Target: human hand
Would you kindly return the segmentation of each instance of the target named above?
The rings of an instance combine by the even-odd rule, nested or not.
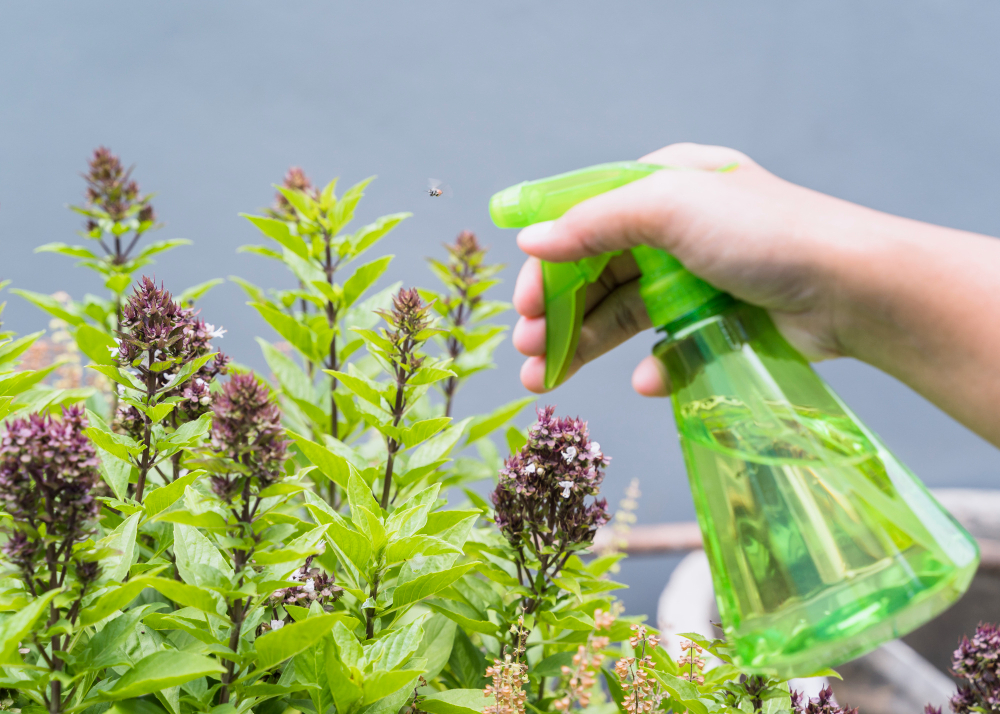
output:
[[[818,360],[843,354],[837,307],[836,272],[845,254],[871,248],[852,236],[851,226],[863,224],[868,228],[882,214],[797,186],[774,176],[740,152],[728,148],[677,143],[643,157],[640,161],[693,170],[664,171],[580,203],[556,221],[526,227],[518,236],[519,247],[531,256],[521,269],[514,292],[514,305],[521,316],[513,332],[514,346],[528,357],[521,370],[522,383],[531,391],[544,392],[545,315],[540,261],[569,261],[644,244],[667,250],[697,276],[742,300],[766,308],[780,331],[807,359]],[[638,269],[628,252],[611,260],[600,279],[587,289],[585,321],[569,374],[651,325],[638,291]],[[631,380],[637,392],[650,397],[669,394],[669,379],[660,361],[648,356],[636,369]],[[730,172],[716,170],[735,163],[739,166]]]

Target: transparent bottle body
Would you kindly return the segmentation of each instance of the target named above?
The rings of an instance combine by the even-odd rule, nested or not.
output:
[[[672,380],[674,412],[723,624],[740,665],[752,671],[801,676],[852,659],[923,624],[951,605],[966,590],[978,564],[975,540],[941,507],[916,477],[860,421],[778,333],[764,310],[738,303],[675,332],[655,347]]]

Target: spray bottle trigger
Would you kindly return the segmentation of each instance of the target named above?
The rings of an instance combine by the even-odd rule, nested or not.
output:
[[[588,258],[572,263],[554,263],[542,262],[543,281],[546,321],[546,363],[544,385],[546,389],[552,389],[565,380],[577,348],[585,310],[586,287],[598,279],[609,261],[617,252]]]

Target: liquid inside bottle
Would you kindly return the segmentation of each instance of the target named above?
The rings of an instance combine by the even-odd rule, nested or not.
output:
[[[970,583],[978,562],[977,544],[897,458],[870,432],[776,331],[765,311],[738,303],[677,330],[655,350],[672,378],[674,411],[725,632],[740,665],[752,671],[799,677],[854,658],[927,622],[956,601]]]

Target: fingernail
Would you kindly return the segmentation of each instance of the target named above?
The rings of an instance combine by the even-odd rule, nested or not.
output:
[[[531,225],[521,230],[517,237],[518,244],[522,246],[527,245],[536,244],[545,240],[551,229],[552,225],[552,221],[548,221]]]

